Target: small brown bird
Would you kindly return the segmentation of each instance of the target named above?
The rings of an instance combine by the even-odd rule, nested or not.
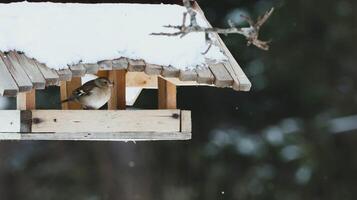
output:
[[[74,90],[69,98],[60,102],[63,103],[73,101],[75,101],[81,104],[84,110],[85,109],[97,109],[101,108],[104,104],[108,102],[111,96],[111,87],[114,85],[106,78],[101,77],[87,82],[80,87]]]

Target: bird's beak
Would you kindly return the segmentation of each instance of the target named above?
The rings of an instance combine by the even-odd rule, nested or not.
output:
[[[111,87],[115,85],[114,84],[113,82],[109,82],[109,86]]]

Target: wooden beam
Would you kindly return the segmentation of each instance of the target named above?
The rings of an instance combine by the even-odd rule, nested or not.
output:
[[[69,67],[72,72],[72,77],[81,77],[85,75],[86,73],[86,69],[83,64],[79,64],[70,66]]]
[[[2,60],[5,64],[8,70],[17,84],[19,89],[19,92],[24,92],[32,90],[33,86],[33,85],[26,73],[18,62],[16,58],[14,59],[10,58],[9,56],[4,54],[1,52],[0,51],[0,56]]]
[[[20,111],[16,110],[0,110],[0,132],[20,132],[21,123],[20,119],[21,119],[20,115]]]
[[[70,81],[72,78],[72,71],[69,69],[60,69],[62,70],[57,70],[57,74],[58,74],[60,82],[61,81]]]
[[[62,81],[60,85],[61,98],[61,102],[62,101],[69,98],[74,90],[81,86],[81,78],[79,77],[73,77],[71,81]],[[65,110],[69,109],[70,110],[76,110],[81,109],[81,105],[79,103],[75,102],[67,102],[62,104],[62,109]]]
[[[16,96],[19,90],[19,89],[16,83],[13,79],[4,62],[0,58],[0,95],[5,96]]]
[[[214,84],[218,87],[228,87],[232,86],[233,82],[233,80],[231,76],[228,72],[224,65],[222,64],[212,64],[214,65],[210,65],[209,67],[212,72],[212,73],[215,77],[215,81]]]
[[[179,80],[180,79],[182,81],[197,81],[197,75],[198,77],[196,70],[180,70]]]
[[[176,109],[177,105],[176,100],[176,93],[177,93],[176,89],[176,85],[175,85],[161,77],[158,77],[158,108],[161,109]]]
[[[100,61],[98,62],[99,70],[110,70],[114,69],[112,67],[112,61],[110,60],[102,60],[104,61]]]
[[[131,141],[147,141],[180,140],[190,140],[192,136],[191,137],[191,132],[133,132],[97,133],[93,132],[79,133],[46,133],[40,132],[42,133],[27,133],[23,134],[15,133],[0,133],[0,140],[54,140],[87,141],[122,141],[126,142]]]
[[[127,59],[125,58],[118,58],[120,59],[115,59],[112,61],[112,65],[113,69],[120,70],[127,70],[129,64]]]
[[[27,92],[19,93],[17,97],[17,110],[32,110],[36,109],[36,90],[34,89],[29,92]]]
[[[148,64],[147,62],[145,69],[145,73],[149,75],[160,75],[162,71],[162,66],[152,64]]]
[[[109,73],[108,77],[110,81],[114,83],[112,90],[111,98],[108,103],[108,110],[114,110],[119,109],[124,110],[126,107],[126,70],[110,70]]]
[[[98,133],[119,132],[180,132],[180,123],[181,119],[179,110],[129,110],[131,111],[107,110],[34,110],[32,113],[32,126],[31,128],[32,132],[54,132],[52,133],[61,132],[75,133],[82,132],[94,132]]]
[[[46,85],[58,85],[59,83],[59,77],[56,71],[53,69],[48,68],[47,66],[33,59],[29,59],[29,62],[35,65],[37,65],[38,68],[42,74],[46,81]]]
[[[214,81],[214,77],[211,71],[207,68],[208,69],[199,69],[195,70],[197,71],[198,78],[197,76],[197,81],[198,83],[207,84],[213,84]]]
[[[163,66],[163,69],[161,75],[164,77],[179,77],[180,71],[180,70],[175,68],[171,66]]]
[[[128,67],[128,71],[141,72],[145,70],[145,66],[146,66],[145,62],[142,60],[138,60],[128,59],[129,66]]]
[[[31,64],[28,60],[28,59],[24,54],[20,54],[14,51],[12,51],[9,53],[9,57],[13,60],[18,60],[18,62],[22,67],[32,82],[35,89],[45,89],[46,83],[46,81],[42,75],[42,74],[36,65]]]
[[[190,133],[192,132],[192,124],[191,115],[191,111],[186,110],[182,110],[181,113],[181,132],[185,132]]]
[[[77,140],[100,141],[124,141],[133,140],[137,141],[170,140],[184,140],[191,139],[191,119],[189,111],[171,110],[131,110],[123,111],[113,110],[109,111],[101,110],[35,110],[29,111],[7,110],[2,110],[0,113],[0,140]]]
[[[107,70],[102,70],[98,71],[96,75],[99,77],[108,77],[109,73],[109,71]]]
[[[83,65],[86,70],[86,74],[95,74],[97,73],[99,69],[99,65],[96,63],[94,64],[83,64]]]

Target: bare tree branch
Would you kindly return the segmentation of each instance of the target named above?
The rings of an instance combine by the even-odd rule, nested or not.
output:
[[[265,50],[269,50],[269,41],[262,41],[258,39],[259,35],[259,31],[262,25],[266,22],[273,12],[275,8],[272,8],[268,11],[262,16],[258,17],[257,21],[255,22],[249,17],[245,16],[241,16],[249,23],[249,27],[245,27],[241,28],[235,27],[233,23],[228,21],[230,28],[202,27],[198,25],[196,18],[196,12],[193,8],[189,0],[183,0],[183,4],[187,10],[183,15],[183,20],[182,25],[169,25],[163,26],[167,28],[177,29],[177,32],[169,33],[162,32],[158,33],[152,33],[151,35],[176,36],[180,36],[181,38],[190,33],[195,32],[202,32],[206,33],[206,40],[209,45],[208,49],[203,53],[206,54],[212,45],[213,41],[211,39],[207,34],[214,33],[223,34],[227,35],[228,34],[240,34],[244,36],[247,40],[247,44],[248,46],[252,44],[261,49]],[[190,16],[190,24],[187,26],[186,24],[187,14],[191,15]]]

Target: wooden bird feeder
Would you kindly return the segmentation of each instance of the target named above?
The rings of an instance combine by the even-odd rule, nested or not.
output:
[[[95,63],[83,63],[71,66],[67,69],[55,70],[36,60],[16,51],[0,52],[0,95],[5,96],[17,96],[17,110],[0,110],[0,140],[101,140],[105,141],[184,140],[191,139],[191,111],[177,109],[176,96],[176,86],[198,86],[229,87],[237,91],[249,91],[251,86],[250,82],[219,36],[215,35],[221,49],[227,57],[228,61],[217,64],[208,64],[208,67],[197,70],[186,71],[167,66],[161,66],[148,63],[143,60],[134,60],[126,58],[120,58],[112,60],[105,60]],[[36,90],[42,90],[49,86],[59,86],[61,100],[68,98],[72,91],[81,85],[81,77],[86,74],[93,74],[103,77],[108,77],[114,84],[111,98],[108,104],[108,110],[82,110],[78,103],[70,102],[62,105],[62,110],[36,110]],[[134,87],[158,89],[158,109],[152,110],[142,110],[134,109],[126,110],[126,87]],[[195,2],[194,8],[202,15],[204,14]]]

